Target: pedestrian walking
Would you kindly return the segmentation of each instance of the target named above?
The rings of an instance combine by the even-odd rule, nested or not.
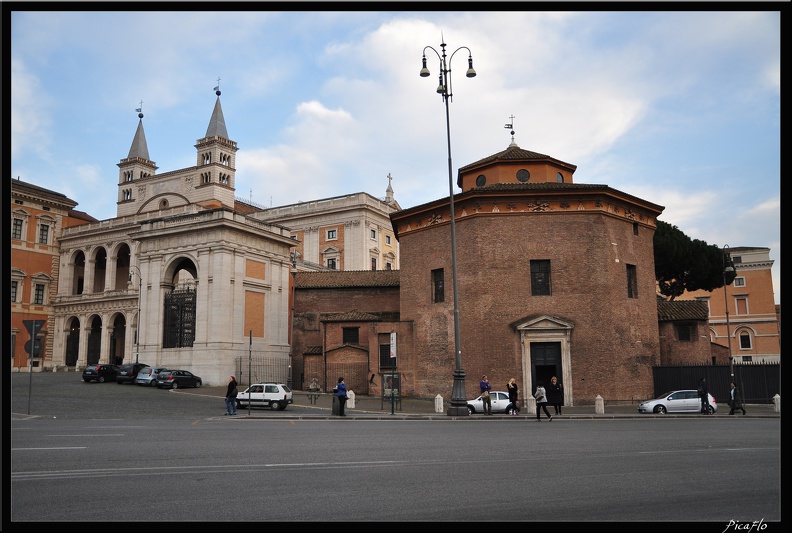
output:
[[[541,421],[541,410],[545,410],[544,411],[550,421],[552,421],[552,417],[547,409],[547,401],[546,390],[542,381],[538,381],[536,390],[534,396],[536,400],[536,417],[537,421]]]
[[[697,391],[700,399],[701,407],[700,414],[709,414],[710,409],[708,388],[707,385],[706,380],[703,376],[699,382]]]
[[[344,381],[344,377],[339,377],[338,380],[337,391],[337,395],[339,403],[339,416],[345,416],[345,404],[347,400],[347,388]]]
[[[225,398],[225,402],[227,410],[226,415],[231,416],[237,415],[237,405],[236,400],[238,392],[235,376],[230,376],[227,388],[227,392]]]
[[[734,415],[734,411],[737,409],[741,410],[743,415],[747,414],[743,402],[741,393],[739,389],[734,381],[732,381],[731,386],[730,395],[728,403],[730,407],[729,415]]]
[[[486,375],[483,375],[480,383],[480,387],[482,402],[482,407],[484,414],[488,415],[492,415],[491,396],[490,398],[491,385]]]
[[[555,375],[553,376],[548,386],[547,393],[548,391],[548,400],[551,405],[553,405],[556,415],[562,414],[563,396],[563,387]]]
[[[510,407],[510,415],[518,415],[520,410],[518,396],[519,389],[515,378],[511,378],[507,384],[507,390],[509,395]]]

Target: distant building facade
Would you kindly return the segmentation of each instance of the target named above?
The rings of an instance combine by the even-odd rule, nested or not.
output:
[[[726,348],[731,344],[731,351],[735,363],[780,363],[780,309],[777,313],[773,288],[771,270],[774,262],[769,255],[770,249],[762,247],[734,247],[729,250],[736,272],[736,277],[731,284],[711,292],[703,291],[686,292],[677,300],[687,300],[694,299],[706,303],[709,310],[709,330],[706,334],[712,342]],[[729,328],[728,335],[726,312],[727,304]]]
[[[30,353],[24,348],[32,333],[36,335],[38,360],[32,362],[37,368],[52,358],[53,302],[56,296],[59,268],[60,239],[65,229],[97,221],[93,217],[74,209],[78,203],[61,193],[18,180],[11,180],[10,231],[10,251],[11,255],[10,288],[11,309],[10,332],[10,358],[11,368],[25,368],[31,365]],[[24,325],[24,321],[36,321],[39,329],[30,332]]]

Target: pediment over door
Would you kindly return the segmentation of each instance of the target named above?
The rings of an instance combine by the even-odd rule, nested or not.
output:
[[[513,323],[512,326],[515,330],[522,332],[531,331],[541,331],[545,332],[556,331],[571,331],[574,327],[574,323],[552,315],[536,315],[538,316],[527,317]]]

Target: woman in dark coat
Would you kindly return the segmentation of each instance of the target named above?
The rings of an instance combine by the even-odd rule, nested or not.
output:
[[[746,413],[739,388],[737,387],[735,382],[732,381],[731,384],[730,396],[728,402],[730,409],[729,415],[734,415],[734,410],[741,410],[743,415],[747,414]]]
[[[553,376],[547,388],[548,398],[548,403],[554,406],[556,416],[562,414],[563,396],[563,386],[558,382],[557,377]]]
[[[520,410],[519,408],[518,397],[519,389],[515,378],[511,378],[507,384],[507,388],[509,396],[509,400],[511,405],[510,414],[514,415],[518,415]]]

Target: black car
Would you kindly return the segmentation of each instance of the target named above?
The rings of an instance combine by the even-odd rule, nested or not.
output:
[[[96,364],[94,365],[88,365],[83,372],[82,379],[87,383],[93,381],[101,383],[115,380],[118,373],[118,366],[110,364]]]
[[[116,377],[116,381],[118,384],[127,383],[133,384],[140,370],[149,366],[148,364],[140,363],[123,364],[118,368],[118,372]]]
[[[166,388],[177,389],[181,387],[191,387],[200,388],[202,385],[202,381],[200,377],[186,370],[173,370],[161,372],[157,375],[157,388]]]

